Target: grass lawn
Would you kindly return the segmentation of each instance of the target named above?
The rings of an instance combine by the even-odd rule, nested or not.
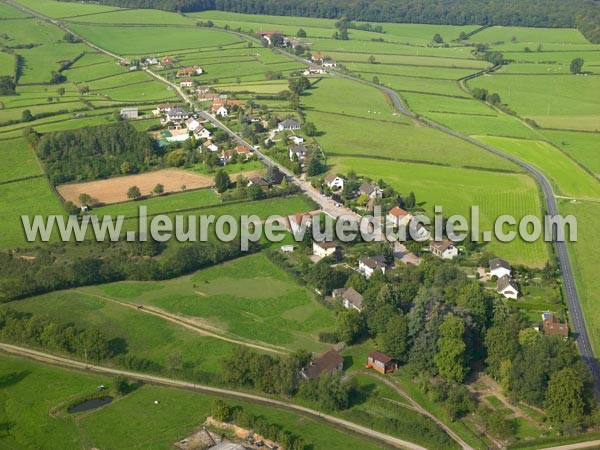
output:
[[[541,208],[537,187],[533,179],[525,175],[507,174],[449,167],[440,167],[427,165],[374,160],[365,158],[337,157],[330,160],[336,172],[346,173],[352,168],[359,174],[376,180],[382,178],[400,193],[406,195],[411,191],[415,193],[418,205],[423,207],[431,215],[435,205],[442,205],[445,218],[455,213],[469,217],[469,207],[477,204],[480,208],[480,231],[493,230],[493,221],[502,214],[511,214],[518,220],[527,214],[540,214]],[[542,267],[548,258],[547,246],[542,242],[527,243],[519,239],[509,243],[494,241],[487,244],[486,248],[514,264],[523,264],[536,267]]]
[[[220,333],[258,343],[263,342],[283,348],[292,349],[304,348],[317,351],[328,347],[318,342],[318,332],[331,330],[334,323],[333,313],[319,303],[303,288],[299,286],[284,272],[276,267],[262,253],[245,257],[197,272],[193,275],[161,283],[160,289],[146,288],[144,283],[119,283],[87,288],[86,291],[98,293],[130,303],[153,305],[173,313],[200,318],[209,326],[218,329]]]
[[[495,43],[502,41],[509,42],[515,38],[514,41],[527,43],[531,42],[556,43],[568,43],[583,44],[588,42],[582,34],[578,30],[574,29],[544,28],[537,28],[502,26],[494,26],[477,33],[468,39],[472,42]]]
[[[486,137],[480,136],[476,139],[530,163],[543,172],[550,181],[556,194],[578,198],[589,199],[600,199],[600,182],[567,156],[546,142],[538,141],[522,140],[494,137]]]
[[[2,160],[2,164],[0,167],[0,182],[12,180],[41,174],[41,169],[34,155],[33,151],[23,137],[18,139],[6,140],[0,141],[0,152]]]
[[[102,384],[110,387],[114,382],[111,377],[58,368],[11,356],[0,356],[0,377],[2,388],[0,395],[0,409],[3,413],[7,432],[0,435],[0,445],[9,448],[38,448],[62,450],[66,448],[92,448],[113,449],[132,448],[157,450],[170,447],[173,443],[188,436],[205,421],[216,398],[211,396],[178,389],[145,385],[106,406],[89,412],[72,415],[61,410],[56,416],[47,414],[50,408],[79,397],[97,392],[95,387]],[[343,450],[359,444],[361,449],[370,450],[381,448],[370,441],[326,425],[319,421],[283,410],[234,400],[226,400],[231,406],[240,406],[253,415],[262,416],[268,421],[303,437],[304,441],[315,449],[326,448],[334,450]],[[153,403],[159,399],[159,406]]]

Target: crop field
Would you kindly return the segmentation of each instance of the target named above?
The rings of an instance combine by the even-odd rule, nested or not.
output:
[[[597,106],[600,102],[600,78],[592,76],[533,75],[526,76],[512,75],[490,75],[475,79],[469,82],[469,86],[485,88],[492,92],[498,92],[503,102],[507,104],[519,114],[533,119],[542,127],[569,129],[586,129],[592,132],[600,128],[600,116]],[[585,125],[581,123],[581,119],[586,119]]]
[[[0,76],[4,76],[7,75],[12,76],[14,75],[14,71],[15,57],[9,53],[0,52]]]
[[[531,163],[541,170],[551,182],[556,193],[561,195],[583,199],[600,199],[600,182],[584,170],[575,162],[567,156],[546,142],[525,140],[521,140],[493,137],[477,137],[481,141]]]
[[[72,23],[109,24],[120,24],[124,25],[137,24],[174,25],[194,26],[196,21],[183,15],[152,9],[121,9],[123,10],[110,11],[79,16],[69,17],[68,21]]]
[[[529,176],[447,167],[441,167],[422,164],[394,163],[365,158],[335,157],[330,160],[336,172],[347,173],[351,168],[361,175],[376,179],[382,178],[400,193],[405,195],[411,191],[415,192],[418,206],[423,207],[428,214],[432,214],[435,205],[442,205],[445,218],[455,213],[469,217],[469,209],[471,205],[479,205],[481,220],[480,231],[493,230],[493,221],[502,214],[511,214],[518,219],[529,214],[540,214],[541,206],[535,182]],[[543,242],[528,243],[517,240],[507,244],[492,241],[485,247],[492,252],[515,263],[538,267],[542,267],[548,258],[547,248]]]
[[[448,67],[463,68],[477,70],[485,69],[491,66],[488,62],[480,60],[454,57],[429,56],[425,55],[390,55],[382,54],[375,57],[375,64],[384,66],[389,65],[399,65],[433,67]],[[330,52],[326,55],[339,62],[346,64],[351,62],[360,63],[369,63],[369,55],[356,53]]]
[[[58,18],[75,17],[80,15],[93,14],[118,10],[120,8],[106,6],[102,6],[97,4],[87,4],[74,2],[64,3],[51,0],[19,0],[19,3],[27,8],[53,18]]]
[[[63,214],[63,209],[58,199],[50,189],[48,182],[45,177],[38,177],[0,185],[0,196],[3,200],[0,204],[0,224],[2,231],[0,242],[0,248],[10,248],[29,245],[26,241],[22,226],[21,215],[28,215],[31,219],[34,215]]]
[[[131,28],[115,26],[102,26],[74,24],[70,26],[74,31],[103,48],[122,55],[134,55],[153,54],[160,56],[165,51],[180,49],[209,48],[234,44],[240,42],[241,38],[221,31],[198,28],[157,27],[135,27]]]
[[[113,386],[113,377],[59,368],[12,356],[2,355],[0,359],[0,377],[4,382],[0,406],[9,422],[9,432],[0,435],[0,444],[9,448],[43,448],[51,450],[80,447],[149,449],[154,450],[169,448],[174,443],[192,434],[209,416],[215,397],[184,390],[148,385],[140,386],[128,395],[102,408],[75,415],[67,414],[62,407],[66,402],[95,393],[97,385]],[[334,450],[341,450],[357,445],[366,450],[376,450],[381,448],[372,442],[327,426],[323,422],[289,412],[251,403],[227,400],[230,404],[241,407],[251,414],[263,417],[270,423],[277,424],[287,430],[292,430],[316,448],[328,448]],[[59,407],[56,415],[47,414],[51,407]],[[36,427],[30,427],[31,423],[40,424]],[[137,440],[132,436],[144,436]]]
[[[87,292],[96,293],[135,305],[142,304],[156,307],[180,316],[198,320],[200,324],[223,335],[256,343],[265,343],[272,347],[290,349],[304,348],[317,351],[327,346],[318,342],[318,332],[332,329],[334,322],[333,313],[312,298],[305,288],[299,286],[283,271],[270,262],[266,256],[259,254],[245,257],[197,272],[190,276],[163,282],[158,287],[153,283],[130,283],[126,282],[86,288]]]
[[[36,159],[32,150],[28,144],[24,139],[19,138],[5,141],[0,141],[0,156],[2,159],[2,163],[0,166],[0,183],[12,180],[39,175],[42,173],[41,168]]]
[[[471,115],[451,113],[452,114],[431,112],[426,114],[428,118],[466,135],[492,135],[532,139],[539,139],[539,134],[523,123],[507,115],[501,114],[489,108],[487,115]]]
[[[398,65],[359,63],[349,62],[345,64],[348,69],[357,73],[361,73],[366,79],[368,75],[373,76],[378,74],[387,75],[396,75],[438,79],[451,80],[458,80],[479,70],[476,69],[453,68],[450,66],[433,68],[426,66]]]
[[[180,192],[186,189],[196,189],[209,187],[213,185],[214,181],[212,177],[196,174],[186,171],[174,169],[164,169],[162,170],[101,180],[78,183],[71,183],[58,186],[57,190],[64,199],[79,204],[79,195],[83,193],[87,194],[101,203],[108,204],[127,201],[126,191],[132,186],[137,186],[143,195],[149,195],[154,187],[158,184],[163,184],[165,193]]]
[[[27,19],[8,21],[2,21],[2,33],[7,35],[8,39],[2,38],[2,44],[10,46],[53,43],[59,42],[62,38],[64,34],[54,26],[35,18],[29,18]]]
[[[444,113],[460,114],[480,116],[494,117],[498,115],[482,102],[469,98],[460,98],[436,95],[411,93],[403,93],[403,97],[407,100],[408,105],[410,109],[426,116],[431,112]]]

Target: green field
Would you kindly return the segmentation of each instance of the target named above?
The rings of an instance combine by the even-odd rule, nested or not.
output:
[[[588,42],[579,31],[574,29],[538,28],[533,28],[504,26],[495,26],[483,30],[470,37],[468,41],[475,42],[493,43],[504,42],[510,42],[514,36],[516,42],[535,42],[569,44],[583,44]]]
[[[529,214],[539,214],[541,206],[536,185],[533,179],[525,175],[506,174],[449,167],[439,167],[421,164],[395,163],[364,158],[338,157],[331,159],[335,171],[345,173],[352,168],[361,175],[376,179],[382,178],[400,193],[405,195],[412,191],[416,194],[417,204],[425,209],[431,215],[436,204],[442,206],[445,218],[455,213],[469,217],[469,209],[471,205],[479,205],[481,218],[480,231],[493,230],[493,222],[499,215],[510,214],[518,219]],[[492,241],[485,248],[515,264],[522,264],[537,267],[543,266],[548,257],[546,245],[542,242],[527,243],[519,239],[508,244]]]
[[[490,137],[478,137],[478,139],[496,148],[506,152],[532,164],[542,171],[552,184],[556,194],[583,199],[600,199],[600,182],[584,170],[575,162],[563,153],[546,142]]]
[[[41,168],[36,159],[32,150],[27,142],[23,139],[11,139],[13,140],[0,141],[0,148],[2,163],[0,167],[0,182],[3,182],[41,174]]]
[[[38,448],[62,450],[67,448],[138,449],[164,449],[193,433],[209,415],[215,397],[171,388],[144,385],[122,398],[104,407],[85,413],[74,415],[67,414],[60,406],[64,403],[96,392],[96,386],[103,384],[110,387],[113,383],[112,377],[57,368],[11,356],[1,356],[0,377],[3,389],[0,393],[0,409],[3,413],[4,432],[0,435],[0,443],[3,447],[23,449]],[[327,426],[323,422],[282,410],[234,400],[227,400],[230,404],[240,406],[253,415],[260,415],[268,421],[303,437],[305,442],[319,448],[342,450],[358,444],[364,450],[374,450],[380,448],[372,442]],[[58,406],[57,414],[49,415],[49,409]]]
[[[162,53],[172,50],[208,48],[229,45],[240,42],[241,38],[221,31],[197,28],[155,27],[144,27],[132,28],[113,26],[105,26],[83,25],[76,24],[70,26],[74,31],[103,48],[124,55],[141,55],[150,53],[159,56],[166,56]]]
[[[595,133],[573,132],[564,131],[544,130],[543,134],[554,142],[553,143],[566,152],[596,175],[600,174],[600,133]]]
[[[0,204],[0,226],[2,226],[2,234],[0,240],[0,248],[9,248],[20,246],[31,245],[26,242],[21,220],[21,215],[26,215],[32,218],[36,215],[63,214],[64,211],[58,199],[51,190],[48,182],[45,177],[34,178],[0,185],[0,196],[3,200]]]
[[[321,304],[316,302],[304,288],[297,286],[289,276],[270,262],[263,254],[246,257],[200,271],[191,276],[163,282],[157,287],[153,282],[147,287],[145,283],[119,283],[96,287],[85,288],[86,292],[96,293],[130,303],[152,305],[178,315],[199,319],[209,327],[229,337],[267,345],[280,349],[299,349],[320,350],[326,346],[318,342],[318,333],[332,328],[334,321],[333,314]]]
[[[600,101],[600,79],[594,76],[536,75],[521,76],[517,75],[491,75],[474,79],[468,83],[470,87],[478,87],[485,88],[492,92],[498,92],[503,102],[507,104],[514,110],[522,116],[528,117],[536,121],[540,127],[585,130],[594,131],[600,129],[600,116],[597,105]]]

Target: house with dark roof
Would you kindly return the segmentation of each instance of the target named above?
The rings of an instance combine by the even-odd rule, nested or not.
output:
[[[345,181],[344,178],[341,177],[333,173],[329,173],[331,174],[326,175],[324,179],[325,184],[331,189],[343,189]]]
[[[291,118],[287,118],[278,124],[278,131],[291,131],[298,130],[301,128],[301,124],[297,121]]]
[[[440,241],[433,241],[430,245],[430,249],[431,253],[443,259],[452,259],[458,255],[458,248],[454,246],[452,242],[448,239]]]
[[[359,196],[360,195],[366,195],[370,198],[381,198],[382,196],[383,191],[376,185],[372,183],[366,181],[361,184],[361,185],[358,191]]]
[[[369,354],[365,368],[372,368],[377,371],[383,374],[392,374],[398,367],[397,361],[392,357],[388,355],[378,351],[373,351]]]
[[[344,308],[349,309],[354,309],[361,313],[362,309],[363,296],[354,289],[355,288],[349,287],[351,288],[342,288],[337,290],[333,294],[335,298],[341,298]]]
[[[511,276],[512,272],[509,262],[500,258],[496,258],[489,261],[490,273],[490,277],[495,276],[498,278],[500,278],[506,275]]]
[[[505,275],[497,280],[497,292],[505,297],[505,298],[516,299],[518,298],[519,292],[518,286],[513,278],[508,275]]]
[[[368,257],[364,257],[359,259],[358,271],[363,274],[366,278],[370,278],[376,271],[380,271],[385,274],[388,266],[385,257],[381,256],[370,256]]]
[[[336,350],[332,349],[324,352],[317,356],[309,365],[302,369],[302,375],[308,379],[316,379],[323,374],[328,373],[332,373],[343,369],[344,360]]]
[[[305,158],[307,153],[306,149],[302,143],[298,144],[296,144],[289,147],[289,157],[291,161],[297,160],[302,162]]]

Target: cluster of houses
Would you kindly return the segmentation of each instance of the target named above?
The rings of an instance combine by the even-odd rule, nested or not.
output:
[[[311,59],[316,65],[311,65],[302,73],[306,76],[313,75],[327,74],[326,68],[332,68],[337,67],[337,62],[326,56],[317,53],[312,55]]]
[[[519,288],[512,276],[512,270],[508,261],[500,258],[495,258],[489,261],[489,265],[490,271],[488,276],[497,278],[497,292],[506,298],[513,299],[517,299],[519,294]]]

